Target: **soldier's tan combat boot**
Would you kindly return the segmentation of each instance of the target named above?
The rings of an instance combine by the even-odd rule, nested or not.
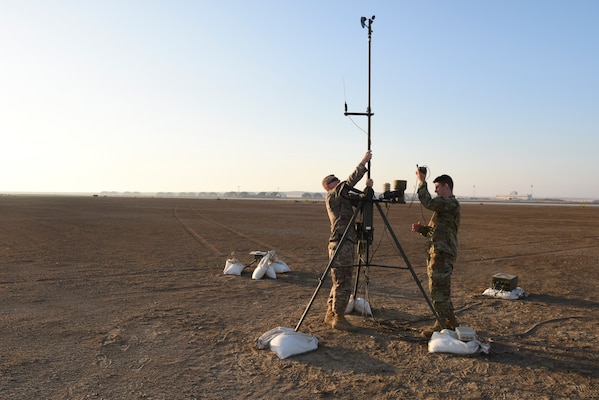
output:
[[[459,324],[453,310],[451,310],[450,313],[449,317],[445,322],[447,329],[455,330],[455,328],[459,326]]]
[[[330,325],[333,323],[334,315],[329,305],[329,309],[328,307],[324,320],[324,323],[328,325]]]
[[[345,331],[350,332],[354,331],[357,329],[352,325],[351,325],[343,315],[337,315],[339,314],[335,315],[331,324],[331,325],[333,329]]]
[[[445,324],[446,329],[455,330],[456,327],[459,326],[458,322],[452,310],[449,317],[450,318],[444,318],[442,319],[444,326]],[[443,329],[437,320],[432,327],[423,329],[422,332],[422,336],[427,337],[425,338],[430,338],[434,332],[441,331]]]
[[[430,339],[433,333],[441,331],[443,329],[437,320],[434,324],[433,326],[422,329],[421,334],[424,338],[429,339]]]

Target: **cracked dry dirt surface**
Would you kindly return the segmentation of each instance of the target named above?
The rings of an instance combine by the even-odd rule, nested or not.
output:
[[[331,279],[327,276],[299,330],[319,337],[318,350],[282,360],[272,350],[257,350],[253,340],[274,327],[297,325],[327,265],[328,222],[323,203],[299,200],[223,200],[84,197],[5,196],[0,198],[0,393],[2,399],[424,399],[598,399],[599,233],[599,206],[501,205],[462,202],[460,252],[453,276],[453,299],[461,325],[473,327],[481,340],[491,344],[490,354],[459,355],[430,352],[417,330],[433,323],[431,313],[379,215],[375,212],[375,240],[371,247],[372,265],[361,273],[358,296],[368,298],[374,316],[350,315],[347,319],[360,328],[354,333],[333,331],[322,323]],[[381,207],[417,275],[426,287],[424,240],[410,231],[410,223],[431,217],[417,203]],[[227,256],[234,250],[243,263],[250,264],[253,250],[273,250],[292,270],[273,279],[251,280],[253,266],[246,268],[240,277],[222,274]],[[518,285],[531,294],[524,300],[504,300],[481,295],[496,272],[518,275]]]

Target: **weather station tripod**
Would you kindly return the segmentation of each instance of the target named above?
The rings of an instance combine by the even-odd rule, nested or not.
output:
[[[390,235],[397,250],[405,265],[393,267],[396,268],[409,270],[421,293],[435,318],[442,328],[447,328],[434,308],[432,303],[424,289],[408,258],[381,207],[381,203],[405,204],[404,196],[405,180],[402,185],[396,186],[394,191],[385,191],[379,199],[375,198],[374,191],[371,187],[367,187],[364,192],[349,187],[344,194],[355,206],[353,216],[345,228],[342,236],[324,271],[319,278],[319,282],[295,328],[298,331],[309,312],[329,272],[337,258],[338,251],[342,248],[342,244],[348,240],[348,233],[355,227],[357,233],[358,265],[341,266],[341,268],[357,268],[353,293],[355,299],[359,284],[360,270],[363,268],[384,266],[371,263],[371,247],[374,236],[374,208],[376,207],[385,226]],[[371,150],[371,117],[375,114],[371,113],[371,48],[372,26],[375,16],[369,18],[361,17],[361,28],[368,28],[368,105],[365,113],[356,113],[348,112],[346,102],[344,116],[367,116],[368,150]],[[371,164],[369,160],[367,168],[367,177],[370,178],[371,172]]]

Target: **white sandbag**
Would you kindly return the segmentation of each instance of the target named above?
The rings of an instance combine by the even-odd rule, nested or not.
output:
[[[285,273],[290,272],[290,270],[287,264],[283,261],[279,259],[277,255],[275,250],[271,250],[269,251],[270,255],[270,258],[269,263],[274,266],[272,267],[274,268],[276,273]]]
[[[355,299],[352,293],[349,301],[345,311],[346,314],[350,314],[351,312],[355,311],[363,315],[373,315],[368,301],[362,298]]]
[[[354,308],[354,296],[352,295],[350,295],[350,298],[346,307],[345,314],[349,314],[353,312]]]
[[[227,259],[225,265],[223,272],[224,274],[231,275],[241,275],[241,274],[243,270],[246,266],[245,265],[240,263],[237,259]]]
[[[262,274],[271,279],[275,279],[277,278],[275,269],[272,265],[273,258],[276,258],[276,254],[274,250],[271,250],[265,255],[261,261],[262,264],[263,260],[265,262],[266,270],[264,274]]]
[[[284,261],[280,260],[275,260],[273,261],[272,261],[271,265],[274,269],[275,273],[285,273],[290,272],[290,268],[288,266]]]
[[[493,297],[511,300],[521,299],[526,297],[530,294],[520,287],[518,287],[512,291],[508,291],[490,288],[486,289],[483,293],[483,295]]]
[[[371,316],[372,312],[368,301],[362,298],[357,298],[354,302],[354,311],[355,311],[363,315],[367,315]]]
[[[276,353],[279,358],[285,359],[291,356],[304,353],[318,349],[318,339],[311,335],[299,332],[286,332],[278,335],[270,341],[270,346],[271,350]]]
[[[301,354],[310,351],[316,350],[318,347],[318,339],[311,335],[295,331],[291,328],[281,327],[277,327],[263,334],[260,338],[256,339],[256,344],[259,349],[264,349],[269,346],[271,350],[276,353],[279,358],[284,359],[294,355]]]
[[[256,339],[256,345],[258,349],[264,349],[269,347],[270,341],[276,336],[282,333],[286,332],[290,332],[295,331],[291,328],[283,327],[278,327],[270,330],[266,332]]]
[[[268,262],[270,258],[270,252],[265,255],[262,258],[255,269],[254,270],[252,274],[252,279],[256,280],[261,279],[263,278],[267,271],[269,267],[269,263]]]
[[[275,279],[277,278],[275,270],[272,266],[272,265],[273,264],[269,265],[267,269],[265,274],[268,278]]]
[[[444,329],[440,332],[434,332],[428,344],[428,349],[429,353],[439,352],[444,353],[469,354],[473,354],[481,352],[488,353],[490,349],[490,345],[476,340],[465,342],[458,339],[454,330]]]

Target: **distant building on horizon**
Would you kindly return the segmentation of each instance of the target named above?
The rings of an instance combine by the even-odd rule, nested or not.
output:
[[[512,191],[510,194],[506,195],[502,194],[496,195],[496,199],[503,200],[514,200],[527,201],[531,201],[532,199],[532,194],[519,195],[517,191]]]

